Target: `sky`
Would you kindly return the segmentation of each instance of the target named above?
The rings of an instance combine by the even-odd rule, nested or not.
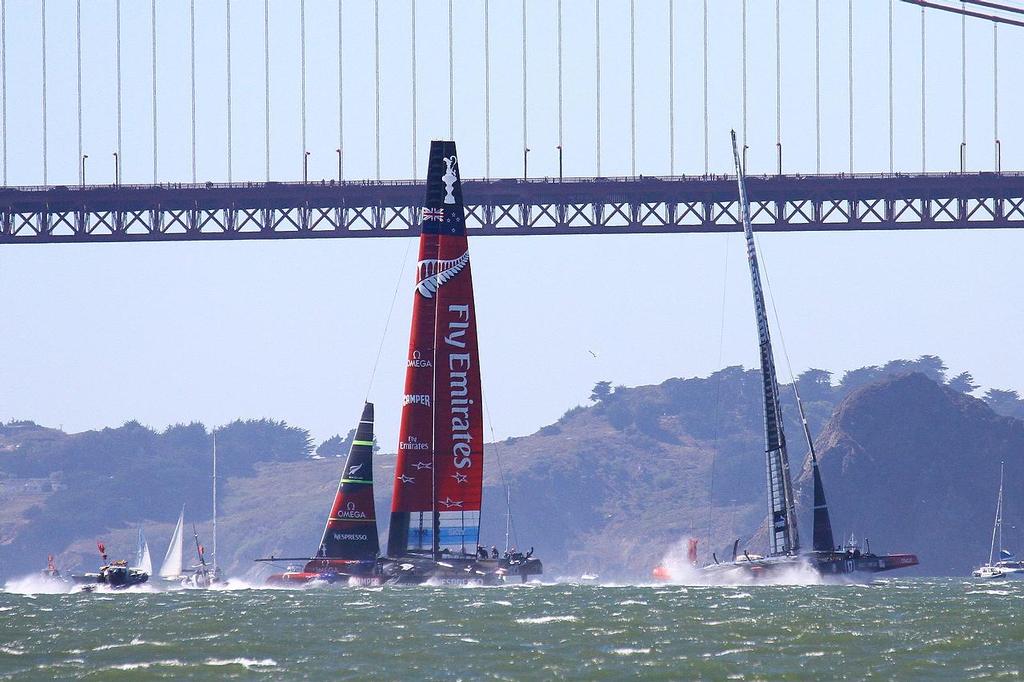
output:
[[[318,440],[353,427],[365,397],[377,402],[377,436],[386,449],[397,437],[414,274],[415,238],[225,243],[24,245],[1,248],[0,418],[31,419],[74,432],[137,420],[157,428],[194,419],[219,425],[238,417],[271,417],[309,428]],[[472,245],[488,423],[496,438],[529,433],[585,401],[597,380],[637,386],[677,376],[702,376],[726,365],[757,366],[756,336],[742,238],[738,235],[476,237]],[[1024,390],[1024,319],[1018,273],[1024,234],[1019,230],[764,234],[758,241],[794,373],[814,367],[838,372],[901,357],[940,354],[954,373],[969,369],[982,386]],[[301,179],[303,149],[310,150],[310,177],[335,177],[340,145],[347,179],[376,175],[373,2],[343,0],[342,138],[339,145],[337,0],[306,0],[306,143],[302,144],[299,3],[271,0],[271,176],[277,180]],[[42,92],[39,2],[7,1],[7,184],[42,184]],[[231,2],[231,176],[235,181],[265,178],[263,2]],[[157,0],[157,180],[191,181],[188,1]],[[854,7],[854,167],[861,172],[889,170],[887,0],[857,0]],[[82,0],[83,143],[89,183],[111,182],[117,138],[113,0]],[[636,173],[662,175],[670,173],[668,0],[636,2]],[[524,142],[521,2],[490,2],[490,177],[520,175]],[[594,175],[597,169],[594,1],[564,0],[562,132],[566,175]],[[423,175],[413,164],[410,1],[380,2],[380,160],[383,179]],[[814,0],[781,0],[782,136],[786,172],[815,170]],[[225,3],[196,0],[196,156],[199,181],[228,179]],[[122,2],[122,182],[153,181],[153,106],[150,2]],[[79,182],[74,1],[47,1],[47,181],[52,185]],[[926,25],[927,170],[958,169],[962,125],[960,18],[930,12]],[[557,175],[558,116],[556,2],[527,1],[527,140],[530,175]],[[601,0],[601,173],[622,176],[631,173],[629,2]],[[485,176],[483,0],[454,2],[454,131],[466,177]],[[674,172],[704,173],[702,2],[674,0]],[[730,172],[729,128],[742,129],[740,0],[709,2],[709,170]],[[769,172],[775,167],[776,109],[774,2],[748,0],[748,172]],[[822,0],[821,61],[822,171],[849,170],[848,2]],[[424,167],[430,139],[449,136],[447,1],[417,0],[417,164]],[[920,9],[894,1],[894,169],[915,173],[922,168]],[[967,21],[967,168],[988,171],[994,162],[993,30],[990,23]],[[999,128],[1005,170],[1024,167],[1023,91],[1024,29],[999,29]]]

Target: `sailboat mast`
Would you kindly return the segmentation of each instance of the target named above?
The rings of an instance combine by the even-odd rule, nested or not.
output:
[[[213,436],[213,473],[212,477],[213,481],[212,500],[213,505],[212,524],[212,548],[213,546],[212,562],[213,570],[216,571],[217,565],[217,469],[217,455],[216,434],[214,431]]]
[[[1002,518],[1004,465],[1001,461],[1000,470],[1000,481],[997,499],[996,513],[990,548],[989,566],[994,565],[994,557],[996,553],[997,536],[1000,550],[1002,547]]]
[[[772,555],[793,554],[799,550],[799,541],[791,479],[782,418],[778,386],[765,303],[764,299],[745,183],[744,171],[738,149],[735,131],[732,131],[732,142],[739,194],[739,205],[746,242],[758,331],[763,388],[765,433],[766,471],[769,499],[770,544]]]

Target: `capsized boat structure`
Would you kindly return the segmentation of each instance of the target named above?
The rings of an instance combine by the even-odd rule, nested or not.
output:
[[[707,576],[738,574],[749,576],[766,576],[784,569],[808,566],[822,574],[872,573],[917,565],[918,560],[915,554],[897,554],[879,555],[850,546],[835,547],[824,487],[812,438],[795,383],[794,387],[813,477],[814,499],[812,550],[804,553],[801,547],[775,362],[753,230],[742,162],[733,130],[732,142],[739,197],[739,206],[744,232],[758,334],[762,385],[767,484],[769,552],[764,556],[746,552],[738,553],[738,542],[734,544],[730,561],[714,561],[701,570]],[[664,567],[657,567],[654,576],[664,579],[668,573]]]
[[[988,562],[972,572],[973,577],[988,579],[1024,579],[1024,561],[1018,561],[1012,552],[1003,548],[1003,537],[1002,533],[1003,523],[1004,477],[1004,464],[1000,462],[1000,479],[992,537]],[[996,561],[996,551],[1000,560]]]
[[[385,580],[392,583],[495,583],[542,574],[542,563],[530,553],[512,551],[500,557],[495,549],[489,553],[479,544],[484,462],[482,394],[475,305],[458,155],[454,141],[432,141],[430,152],[414,299],[386,558],[380,564]]]
[[[371,585],[380,583],[379,544],[375,513],[373,485],[374,404],[367,402],[364,406],[342,473],[316,556],[307,558],[283,558],[271,557],[257,561],[280,562],[303,561],[301,569],[270,575],[268,584],[285,585],[300,585],[314,582]]]

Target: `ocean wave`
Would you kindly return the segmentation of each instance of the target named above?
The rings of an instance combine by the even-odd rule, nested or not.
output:
[[[523,624],[545,624],[555,622],[577,622],[579,617],[571,615],[561,615],[559,616],[546,616],[536,617],[518,618],[515,622]]]
[[[239,658],[223,659],[210,658],[204,661],[204,665],[213,666],[230,666],[235,665],[240,666],[248,670],[273,667],[277,667],[278,663],[273,659],[269,658],[261,659],[257,659],[238,657]]]

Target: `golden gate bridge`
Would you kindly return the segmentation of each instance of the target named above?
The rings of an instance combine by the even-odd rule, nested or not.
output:
[[[271,33],[274,28],[269,0],[263,3],[265,174],[261,179],[237,181],[232,158],[235,145],[253,142],[232,137],[232,85],[231,10],[256,7],[224,0],[224,42],[227,176],[217,181],[198,181],[196,68],[209,62],[196,47],[196,0],[150,3],[150,55],[123,49],[121,0],[115,0],[113,9],[117,136],[110,182],[90,184],[83,124],[83,77],[82,0],[59,2],[40,3],[42,183],[8,186],[8,139],[8,100],[24,109],[28,99],[8,82],[8,15],[19,6],[0,5],[0,93],[3,185],[0,189],[0,243],[105,242],[407,236],[418,232],[423,189],[419,181],[381,178],[381,136],[395,133],[382,128],[381,65],[381,4],[372,2],[374,178],[355,180],[345,177],[346,138],[343,77],[345,1],[337,0],[337,91],[337,175],[310,181],[307,124],[307,33],[305,0],[287,6],[299,14],[300,145],[294,156],[301,160],[302,180],[274,182],[271,178]],[[469,231],[482,235],[720,232],[740,230],[734,184],[726,174],[716,174],[710,160],[709,62],[711,10],[707,0],[667,0],[661,3],[669,77],[664,82],[668,175],[644,174],[637,161],[637,98],[637,43],[636,0],[624,2],[626,26],[601,24],[601,11],[617,5],[614,0],[594,0],[589,28],[575,10],[569,23],[561,3],[521,3],[521,27],[493,26],[490,0],[482,0],[482,46],[467,58],[483,63],[483,161],[486,179],[464,181]],[[775,129],[773,173],[752,174],[748,181],[754,221],[762,231],[1002,228],[1024,226],[1024,174],[1002,170],[1003,143],[999,135],[999,32],[1024,30],[1024,7],[987,0],[876,0],[867,13],[874,31],[887,38],[887,130],[870,142],[888,147],[888,169],[856,172],[855,8],[853,2],[805,3],[813,12],[813,36],[802,36],[813,64],[815,168],[802,173],[784,165],[781,2],[774,3]],[[928,173],[927,23],[933,15],[959,15],[962,123],[958,170]],[[189,72],[191,175],[174,182],[160,173],[160,127],[158,47],[160,12],[177,5],[188,9],[188,50],[178,65]],[[74,53],[56,64],[76,73],[78,183],[52,183],[48,137],[47,75],[53,78],[54,59],[47,60],[47,19],[75,8]],[[547,104],[557,102],[557,173],[530,175],[529,55],[529,14],[543,13],[555,29],[557,92]],[[595,92],[592,176],[570,177],[563,173],[566,32],[592,31],[591,76]],[[522,115],[520,137],[522,176],[491,179],[491,57],[500,42],[521,41]],[[822,50],[822,22],[847,22],[848,100],[848,168],[842,172],[822,172]],[[920,171],[909,172],[895,165],[897,98],[894,85],[895,22],[920,21]],[[152,182],[123,182],[124,61],[151,58]],[[968,167],[968,22],[991,24],[992,162],[986,167]],[[400,89],[409,96],[413,178],[420,135],[417,125],[417,78],[425,63],[448,71],[448,134],[455,134],[456,64],[454,16],[466,6],[440,0],[431,4],[447,12],[447,35],[427,35],[427,43],[447,49],[426,52],[423,32],[417,49],[417,1],[410,0],[411,14],[404,39],[410,41],[410,76]],[[693,78],[701,109],[697,133],[704,160],[688,170],[677,165],[677,23],[683,11],[699,28],[686,36],[697,41],[702,70]],[[628,64],[628,134],[611,138],[628,140],[629,174],[617,177],[602,175],[602,142],[608,150],[607,120],[602,134],[602,63],[614,58]],[[748,0],[734,0],[740,11],[741,76],[737,85],[741,139],[748,148]],[[610,56],[606,38],[611,31],[629,34],[624,49]],[[400,37],[388,29],[387,46]],[[70,148],[58,152],[65,163]],[[132,3],[136,15],[145,3]]]

